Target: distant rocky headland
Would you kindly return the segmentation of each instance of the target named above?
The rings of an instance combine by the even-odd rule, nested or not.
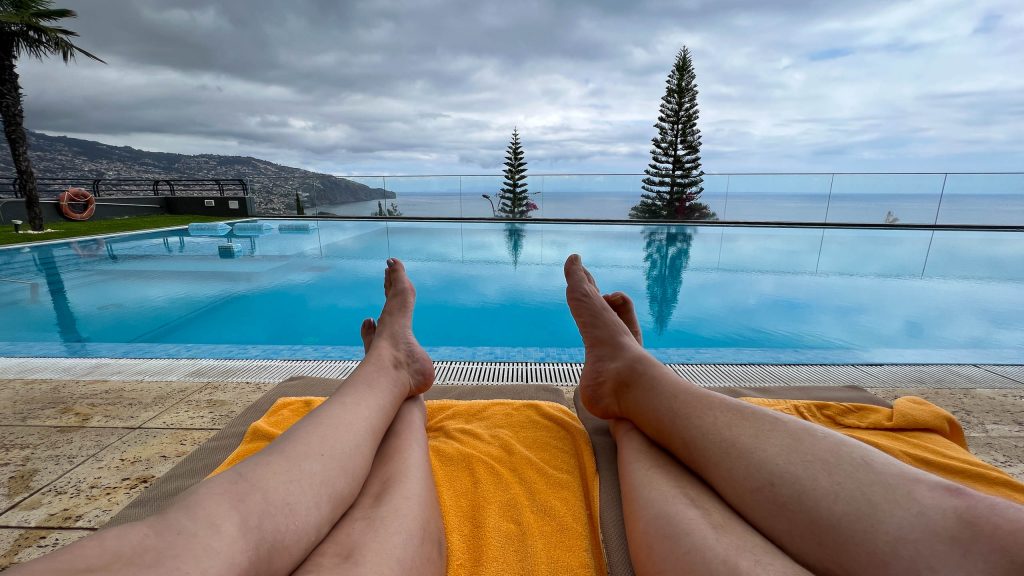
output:
[[[192,155],[145,151],[125,146],[114,146],[88,140],[50,135],[29,131],[30,155],[37,177],[130,178],[246,178],[261,214],[295,214],[295,193],[299,192],[308,204],[314,193],[318,205],[337,204],[396,197],[394,193],[343,178],[282,165],[251,157],[204,154]],[[6,141],[0,138],[0,177],[13,178],[15,174]]]

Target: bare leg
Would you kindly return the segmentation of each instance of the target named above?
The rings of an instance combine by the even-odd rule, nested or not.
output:
[[[626,534],[633,566],[638,576],[684,573],[708,575],[806,575],[810,574],[746,522],[700,479],[674,458],[652,442],[628,420],[612,420],[611,430],[616,441],[619,477]],[[615,293],[603,297],[638,342],[642,344],[642,335],[632,302],[624,293]]]
[[[405,399],[423,392],[433,383],[433,364],[411,334],[415,292],[401,262],[390,258],[385,276],[386,303],[379,319],[373,344],[360,366],[328,400],[259,453],[227,471],[196,486],[163,513],[143,521],[102,531],[34,562],[14,568],[13,574],[174,574],[191,573],[271,575],[289,574],[305,559],[355,501],[367,477],[381,441]]]
[[[567,301],[583,337],[587,358],[580,385],[581,399],[590,411],[599,417],[627,419],[707,482],[733,509],[792,558],[816,573],[860,574],[909,573],[1024,574],[1024,548],[1019,547],[1019,535],[1024,533],[1024,507],[970,490],[908,466],[883,453],[831,430],[703,389],[680,378],[642,349],[602,296],[577,255],[566,260]]]
[[[421,396],[404,401],[378,450],[368,477],[356,501],[294,574],[299,575],[359,574],[388,575],[422,574],[444,575],[446,568],[446,549],[443,524],[429,458],[425,425],[425,407]],[[363,325],[364,344],[368,350],[375,328],[372,321]]]
[[[711,489],[671,456],[654,444],[627,420],[614,420],[611,428],[617,444],[619,474],[627,539],[633,566],[638,576],[664,575],[682,573],[711,576],[760,574],[768,576],[810,574],[742,519]]]

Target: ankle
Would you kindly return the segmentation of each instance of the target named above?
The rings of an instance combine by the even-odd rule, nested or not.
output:
[[[628,418],[636,412],[633,408],[638,394],[643,395],[648,391],[652,383],[664,377],[664,373],[668,372],[674,376],[674,372],[644,349],[638,348],[628,354],[624,354],[619,361],[615,370],[616,374],[616,382],[612,389],[613,400],[618,407],[618,412],[621,418]]]
[[[404,382],[411,373],[411,368],[409,360],[399,348],[378,340],[365,355],[360,365],[381,373],[389,381]]]

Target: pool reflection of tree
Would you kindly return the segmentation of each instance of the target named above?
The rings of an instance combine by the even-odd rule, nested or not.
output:
[[[526,232],[524,224],[516,223],[506,223],[504,231],[507,251],[512,261],[514,267],[517,267],[520,258],[525,244]]]
[[[58,332],[63,343],[77,343],[85,341],[78,329],[76,317],[71,307],[67,292],[60,269],[55,259],[52,247],[44,245],[39,247],[37,253],[34,257],[36,267],[45,279],[56,319]]]
[[[688,266],[692,241],[697,228],[678,226],[652,226],[643,228],[645,274],[649,311],[657,334],[663,334],[671,320],[679,300],[685,270]]]

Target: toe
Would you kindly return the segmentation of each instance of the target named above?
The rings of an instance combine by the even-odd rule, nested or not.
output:
[[[387,261],[388,268],[393,271],[400,274],[405,274],[405,268],[404,264],[399,259],[395,258],[389,258]]]
[[[577,254],[572,254],[567,259],[564,266],[564,273],[568,284],[582,286],[590,285],[596,288],[596,282],[590,272],[582,263],[581,257]]]
[[[368,352],[374,338],[376,331],[376,324],[374,320],[369,317],[362,322],[360,333],[364,347],[364,352]]]
[[[611,294],[604,296],[605,300],[629,330],[636,340],[642,345],[643,342],[642,333],[632,300],[624,292],[615,292]]]
[[[573,287],[583,286],[588,283],[592,283],[592,279],[588,278],[590,273],[583,267],[581,257],[577,254],[572,254],[567,259],[564,265],[564,274],[568,286]]]
[[[582,266],[578,255],[573,255],[566,261],[565,272],[567,282],[566,297],[568,305],[586,346],[604,338],[623,336],[631,340],[633,337],[602,296]]]

